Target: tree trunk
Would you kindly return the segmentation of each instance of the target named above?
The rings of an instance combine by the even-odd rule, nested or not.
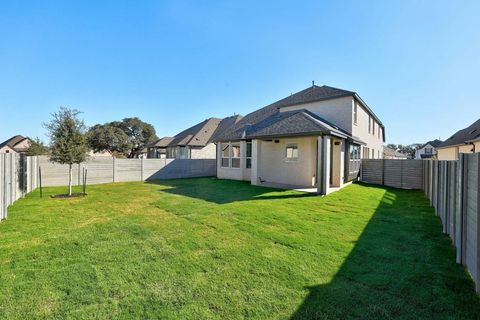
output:
[[[69,190],[68,195],[71,196],[72,194],[72,164],[69,164]]]

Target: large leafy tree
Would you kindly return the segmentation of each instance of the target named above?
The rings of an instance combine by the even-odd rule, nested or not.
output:
[[[48,148],[40,138],[36,137],[35,139],[29,139],[30,141],[30,145],[27,150],[26,153],[27,156],[33,156],[44,155],[48,154],[49,149]]]
[[[108,151],[113,154],[129,154],[132,147],[132,144],[127,134],[120,128],[107,123],[108,124],[98,124],[90,128],[87,135],[88,142],[91,148],[96,152]]]
[[[52,114],[52,117],[50,121],[44,124],[50,138],[50,161],[69,165],[69,178],[68,195],[72,196],[72,168],[73,164],[78,164],[86,160],[86,155],[89,150],[85,133],[86,129],[84,122],[78,117],[80,113],[78,110],[61,107],[59,111]]]
[[[116,152],[121,153],[129,157],[133,157],[136,152],[146,147],[148,143],[158,139],[154,127],[150,124],[145,122],[136,117],[132,118],[126,118],[121,121],[116,121],[100,125],[95,125],[89,130],[88,137],[89,144],[94,150],[99,151],[107,150],[113,153]]]

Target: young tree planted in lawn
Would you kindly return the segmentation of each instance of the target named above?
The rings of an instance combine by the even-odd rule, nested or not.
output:
[[[86,155],[88,151],[88,146],[85,133],[86,129],[84,122],[78,118],[80,111],[72,109],[61,107],[59,111],[55,113],[53,113],[50,122],[43,124],[47,130],[51,141],[50,154],[50,160],[62,164],[69,164],[69,182],[68,195],[72,196],[72,168],[73,164],[78,164],[86,160]]]

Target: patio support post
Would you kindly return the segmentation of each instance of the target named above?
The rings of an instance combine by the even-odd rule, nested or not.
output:
[[[330,136],[319,136],[317,139],[318,144],[317,153],[317,192],[321,195],[326,195],[328,192],[328,188],[330,177],[330,172],[329,168],[330,164]]]
[[[261,142],[257,139],[253,139],[252,142],[252,155],[251,176],[251,184],[254,185],[260,185],[258,173],[259,175],[260,157],[260,148]]]

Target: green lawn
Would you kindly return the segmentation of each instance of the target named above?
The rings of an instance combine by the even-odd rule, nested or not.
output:
[[[64,188],[47,188],[43,199],[39,199],[39,191],[33,192],[10,208],[9,219],[0,223],[0,319],[56,318],[61,319],[232,319],[345,318],[408,319],[476,318],[480,313],[480,301],[464,268],[455,264],[454,250],[448,237],[442,234],[440,223],[420,191],[398,190],[358,184],[349,186],[324,198],[299,192],[253,187],[246,183],[205,178],[167,181],[160,183],[124,183],[90,186],[87,197],[74,199],[52,199],[49,195],[65,192]]]

